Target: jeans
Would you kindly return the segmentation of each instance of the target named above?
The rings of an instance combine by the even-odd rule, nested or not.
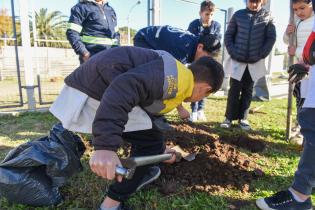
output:
[[[301,127],[301,132],[304,138],[304,146],[301,158],[296,172],[295,171],[294,181],[292,187],[295,190],[306,195],[310,195],[312,192],[312,190],[315,186],[315,108],[303,108],[299,110],[298,116],[298,120]]]
[[[241,81],[231,78],[230,81],[230,88],[228,93],[227,106],[225,116],[228,120],[232,120],[247,119],[247,117],[252,98],[253,91],[253,87],[254,83],[251,77],[247,66],[246,69],[242,77]]]
[[[191,104],[191,108],[192,112],[196,112],[204,109],[204,99],[201,100],[197,102],[192,102]]]
[[[164,138],[161,131],[159,130],[153,125],[153,128],[149,130],[136,131],[132,132],[127,132],[123,134],[123,139],[131,144],[131,157],[144,156],[161,154],[165,151],[165,147]],[[114,200],[122,202],[127,200],[130,195],[135,192],[137,188],[140,184],[143,178],[147,171],[152,165],[147,165],[145,166],[137,167],[135,172],[133,178],[129,180],[125,179],[121,182],[115,182],[109,186],[108,193],[107,191],[107,196]]]

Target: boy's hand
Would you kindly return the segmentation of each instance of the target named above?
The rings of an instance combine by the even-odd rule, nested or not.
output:
[[[287,28],[286,29],[286,34],[289,35],[294,32],[295,32],[295,25],[291,24],[288,24]]]
[[[170,160],[162,161],[165,163],[170,164],[174,164],[172,163],[176,162],[176,151],[167,147],[166,148],[164,152],[165,154],[170,153],[172,153],[173,154],[171,159]]]
[[[288,54],[291,56],[295,56],[296,48],[295,46],[289,46],[288,49]]]
[[[184,120],[189,118],[190,116],[190,114],[188,110],[186,109],[181,105],[180,104],[177,108],[178,113],[181,119]]]
[[[93,172],[99,176],[100,176],[105,179],[112,180],[116,178],[118,182],[122,182],[122,176],[116,176],[115,172],[116,168],[116,166],[121,166],[121,163],[116,153],[112,151],[106,150],[98,150],[94,151],[89,162],[90,167]]]
[[[86,62],[90,57],[90,53],[89,52],[85,53],[82,57],[83,61]]]

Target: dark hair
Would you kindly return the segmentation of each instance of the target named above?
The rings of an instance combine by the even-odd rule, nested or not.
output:
[[[267,2],[267,0],[250,0],[248,1],[253,3],[262,2],[262,4],[268,3]],[[244,1],[247,3],[247,0]]]
[[[200,11],[202,12],[207,10],[211,11],[211,12],[215,10],[215,4],[209,0],[206,0],[202,2],[200,6]]]
[[[311,3],[311,0],[292,0],[292,2],[293,4],[300,3],[300,2],[308,4]]]
[[[212,88],[211,92],[214,93],[218,91],[220,89],[223,82],[224,75],[223,66],[218,62],[212,58],[207,56],[205,56],[193,62],[189,67],[190,68],[193,74],[195,83],[196,82],[205,82],[209,84]]]
[[[207,33],[201,33],[199,37],[198,44],[203,44],[203,50],[204,50],[212,54],[218,52],[221,47],[221,44],[219,39],[216,35]]]

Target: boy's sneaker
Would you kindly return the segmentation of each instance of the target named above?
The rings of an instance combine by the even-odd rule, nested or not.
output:
[[[263,210],[312,210],[312,203],[310,198],[303,202],[297,202],[293,197],[292,193],[288,190],[284,191],[281,191],[277,193],[270,197],[257,199],[256,202],[257,207]]]
[[[198,118],[198,113],[196,112],[192,112],[190,115],[189,121],[193,122],[197,122]]]
[[[143,178],[140,184],[137,188],[136,191],[138,191],[144,187],[144,186],[149,184],[154,181],[160,176],[161,172],[160,168],[157,166],[153,166],[149,168],[148,171]]]
[[[226,118],[220,125],[221,128],[230,128],[232,123],[229,119]]]
[[[242,119],[240,120],[239,121],[239,125],[241,129],[247,131],[251,129],[250,125],[248,121],[249,120]]]
[[[201,110],[197,112],[197,120],[205,122],[207,121],[207,119],[203,110]]]

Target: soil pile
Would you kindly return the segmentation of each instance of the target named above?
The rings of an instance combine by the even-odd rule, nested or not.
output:
[[[239,150],[241,148],[253,152],[257,152],[261,151],[265,148],[265,144],[261,141],[244,136],[236,136],[235,138],[227,137],[216,137],[210,133],[207,125],[194,125],[189,123],[173,124],[174,131],[166,132],[167,144],[171,146],[179,145],[181,148],[190,153],[195,152],[197,153],[196,159],[190,162],[184,161],[170,165],[163,164],[161,167],[162,173],[156,184],[162,193],[167,194],[177,193],[178,189],[183,187],[189,190],[194,190],[208,192],[222,192],[226,189],[238,189],[248,193],[251,181],[264,175],[262,171],[256,167],[254,158],[246,155]]]

